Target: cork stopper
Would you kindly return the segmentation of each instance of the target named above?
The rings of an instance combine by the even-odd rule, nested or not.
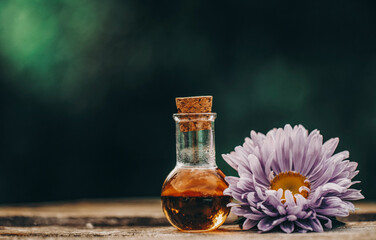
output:
[[[199,96],[195,97],[180,97],[176,98],[176,104],[178,113],[210,113],[212,110],[212,96]]]
[[[204,119],[210,116],[200,115],[195,115],[193,113],[211,113],[212,109],[212,96],[198,96],[196,97],[180,97],[176,98],[176,104],[178,113],[192,113],[193,115],[189,115],[181,116],[181,120],[179,123],[181,133],[182,132],[196,131],[205,130],[210,130],[212,126],[210,121]]]

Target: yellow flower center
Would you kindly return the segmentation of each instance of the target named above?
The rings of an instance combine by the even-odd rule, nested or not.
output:
[[[301,175],[301,174],[294,172],[291,171],[287,172],[282,172],[278,174],[278,175],[274,177],[270,184],[270,189],[278,191],[280,188],[284,190],[283,191],[282,202],[285,202],[285,193],[286,189],[291,191],[293,196],[296,194],[300,194],[307,199],[308,195],[308,191],[304,189],[299,192],[299,188],[303,186],[308,187],[306,188],[310,189],[310,184],[308,180],[306,180],[306,177]],[[294,199],[295,201],[295,196]]]

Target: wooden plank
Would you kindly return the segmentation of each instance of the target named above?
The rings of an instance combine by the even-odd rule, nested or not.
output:
[[[259,240],[289,240],[302,239],[303,236],[305,240],[315,239],[334,240],[342,239],[341,240],[353,239],[362,240],[374,240],[376,236],[376,222],[366,222],[348,222],[346,226],[322,233],[312,233],[302,234],[298,233],[288,234],[277,232],[262,234],[252,231],[242,231],[237,226],[231,225],[223,226],[219,229],[215,231],[204,233],[187,233],[181,232],[171,227],[132,227],[110,228],[80,228],[58,227],[30,227],[26,228],[18,227],[0,227],[0,237],[9,237],[12,239],[28,239],[32,240],[37,239],[70,239],[73,237],[80,239],[91,239],[95,238],[116,239],[164,239],[168,240],[185,239],[208,239],[217,240],[226,238],[231,239],[250,240],[248,239]]]
[[[54,203],[34,204],[14,206],[0,206],[0,226],[86,226],[87,223],[97,226],[107,227],[108,226],[170,226],[162,210],[160,199],[155,198],[153,199],[134,199],[103,201],[81,201],[66,203]],[[232,223],[236,220],[236,216],[232,215],[228,218],[228,222]]]
[[[109,239],[143,239],[147,238],[164,239],[222,239],[226,237],[233,239],[299,239],[304,236],[305,240],[314,238],[327,239],[376,239],[376,221],[372,220],[376,214],[376,203],[356,203],[357,212],[341,220],[346,221],[346,225],[335,230],[322,233],[296,234],[271,233],[265,234],[260,234],[254,231],[242,231],[234,222],[237,216],[231,215],[224,226],[216,231],[205,233],[183,233],[170,226],[164,216],[159,199],[127,199],[125,200],[97,201],[81,201],[66,203],[51,203],[5,206],[0,206],[0,236],[15,239],[38,239],[43,238],[52,239],[59,238],[66,239],[74,237],[81,239],[90,239],[98,237]]]
[[[89,223],[95,226],[167,226],[169,225],[162,211],[160,200],[156,198],[154,199],[132,199],[104,201],[79,201],[67,203],[50,203],[6,206],[0,206],[0,226],[85,226]],[[357,211],[346,218],[341,218],[340,221],[376,221],[376,203],[356,203]],[[230,215],[226,222],[228,224],[232,224],[236,219],[236,215]]]

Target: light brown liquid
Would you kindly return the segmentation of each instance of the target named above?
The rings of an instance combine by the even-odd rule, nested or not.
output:
[[[173,171],[166,180],[162,188],[162,208],[167,218],[171,224],[180,230],[185,231],[208,231],[213,230],[221,226],[229,214],[230,210],[226,205],[230,202],[231,197],[223,195],[223,190],[227,188],[227,184],[224,180],[224,174],[217,168],[206,169],[196,168],[182,168]]]

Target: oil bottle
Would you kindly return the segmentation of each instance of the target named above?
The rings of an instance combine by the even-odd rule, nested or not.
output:
[[[185,108],[197,104],[197,101],[202,104],[207,97],[193,97],[180,99],[186,103],[183,108],[179,108],[178,99],[177,100],[178,109],[179,113],[173,115],[176,125],[176,166],[167,177],[163,185],[161,195],[162,207],[165,214],[170,223],[179,230],[192,232],[199,231],[208,231],[216,229],[223,224],[231,209],[226,206],[231,200],[229,196],[224,196],[223,192],[228,186],[224,179],[224,173],[216,166],[215,153],[214,130],[214,121],[216,117],[216,113],[206,112],[197,112],[197,106],[192,111],[196,112],[183,112]],[[210,112],[211,110],[211,100],[210,102]]]

